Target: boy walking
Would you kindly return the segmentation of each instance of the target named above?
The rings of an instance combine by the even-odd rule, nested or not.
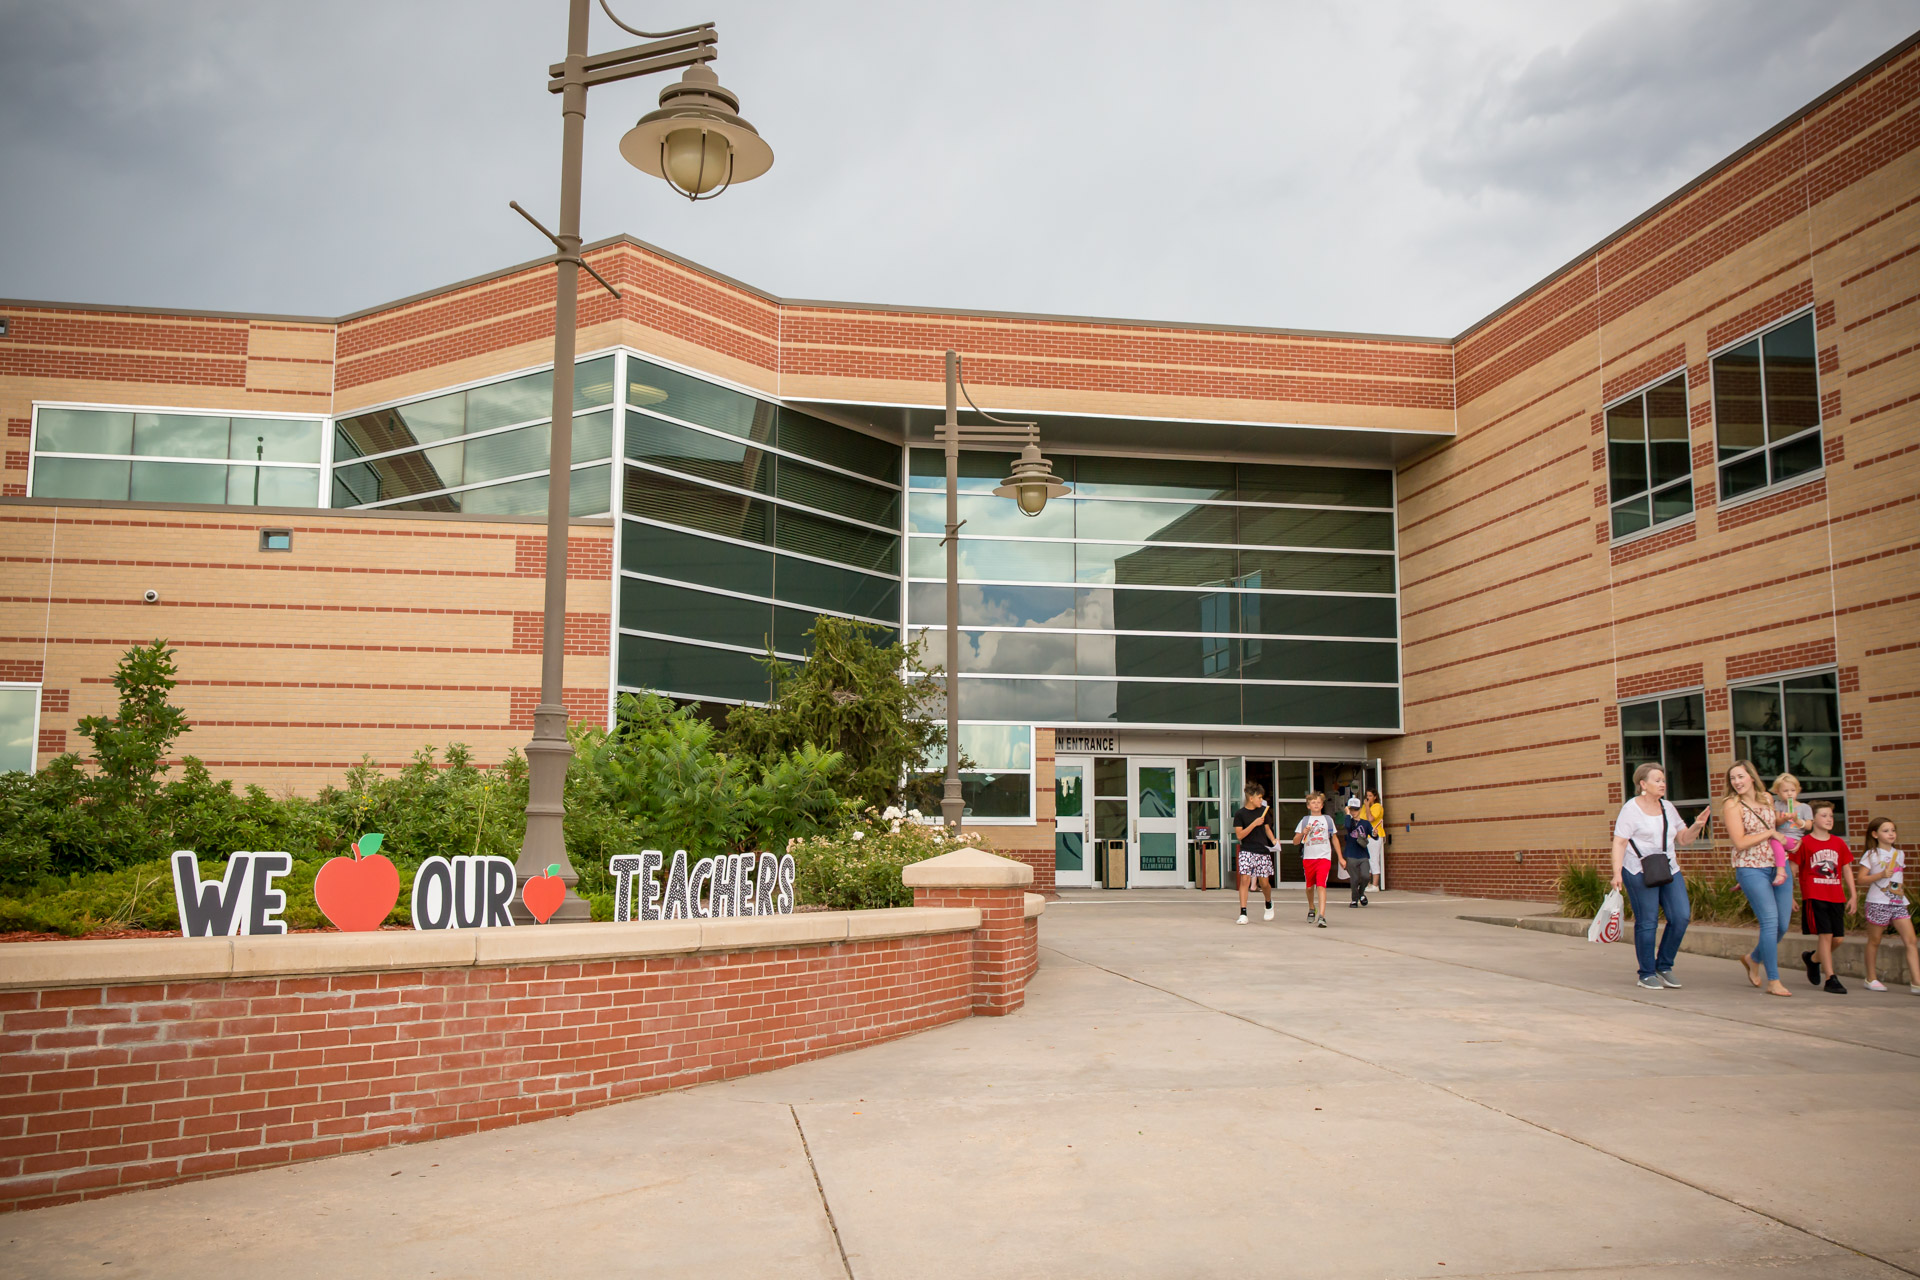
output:
[[[1343,845],[1345,856],[1343,864],[1345,874],[1351,874],[1349,909],[1362,907],[1369,904],[1367,893],[1371,878],[1371,843],[1375,835],[1360,798],[1356,796],[1348,798]]]
[[[1851,864],[1854,860],[1847,843],[1833,836],[1835,817],[1832,803],[1818,800],[1812,804],[1813,831],[1802,838],[1790,856],[1797,865],[1802,892],[1802,935],[1817,936],[1817,951],[1804,951],[1803,957],[1810,983],[1834,994],[1846,994],[1846,989],[1836,976],[1832,960],[1833,941],[1844,936],[1844,917],[1856,905],[1857,897]]]
[[[1238,844],[1237,863],[1239,899],[1238,925],[1248,924],[1249,889],[1256,882],[1264,897],[1264,920],[1271,921],[1274,917],[1272,885],[1275,874],[1271,812],[1260,783],[1248,782],[1245,788],[1246,806],[1233,814],[1234,833]]]
[[[1334,858],[1339,855],[1340,836],[1336,830],[1333,818],[1323,813],[1326,800],[1324,793],[1316,791],[1306,796],[1309,812],[1297,824],[1293,842],[1302,846],[1302,859],[1307,888],[1309,923],[1321,928],[1329,927],[1326,916],[1326,888]]]

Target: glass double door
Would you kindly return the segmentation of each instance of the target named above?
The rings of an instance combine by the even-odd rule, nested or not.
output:
[[[1184,887],[1191,879],[1183,817],[1185,812],[1184,759],[1148,757],[1061,757],[1055,761],[1055,880],[1061,887],[1089,887],[1106,882],[1103,861],[1109,841],[1122,841],[1126,848],[1127,887]]]

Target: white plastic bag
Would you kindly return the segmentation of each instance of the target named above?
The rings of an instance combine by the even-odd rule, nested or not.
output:
[[[1621,938],[1624,904],[1620,890],[1610,890],[1586,932],[1589,942],[1604,943],[1618,942]]]

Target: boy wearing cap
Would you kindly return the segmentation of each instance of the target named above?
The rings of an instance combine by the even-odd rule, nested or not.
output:
[[[1369,905],[1366,891],[1371,882],[1370,847],[1374,834],[1371,823],[1365,815],[1362,802],[1358,796],[1350,796],[1347,800],[1343,847],[1346,852],[1344,861],[1345,873],[1351,877],[1349,908],[1357,908]]]

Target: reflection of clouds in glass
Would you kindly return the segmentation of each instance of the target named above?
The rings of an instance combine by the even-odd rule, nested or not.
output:
[[[979,771],[1026,770],[1032,768],[1031,729],[1025,724],[991,725],[971,724],[960,726],[960,740],[963,753]]]
[[[1081,681],[1075,683],[1076,703],[1076,719],[1083,721],[1111,721],[1117,719],[1118,685],[1112,682],[1100,681]]]
[[[1077,673],[1083,675],[1111,675],[1117,672],[1117,645],[1120,637],[1112,635],[1082,635],[1077,638]]]
[[[1115,629],[1115,593],[1109,589],[1080,589],[1077,593],[1078,618],[1077,626],[1089,629]]]

